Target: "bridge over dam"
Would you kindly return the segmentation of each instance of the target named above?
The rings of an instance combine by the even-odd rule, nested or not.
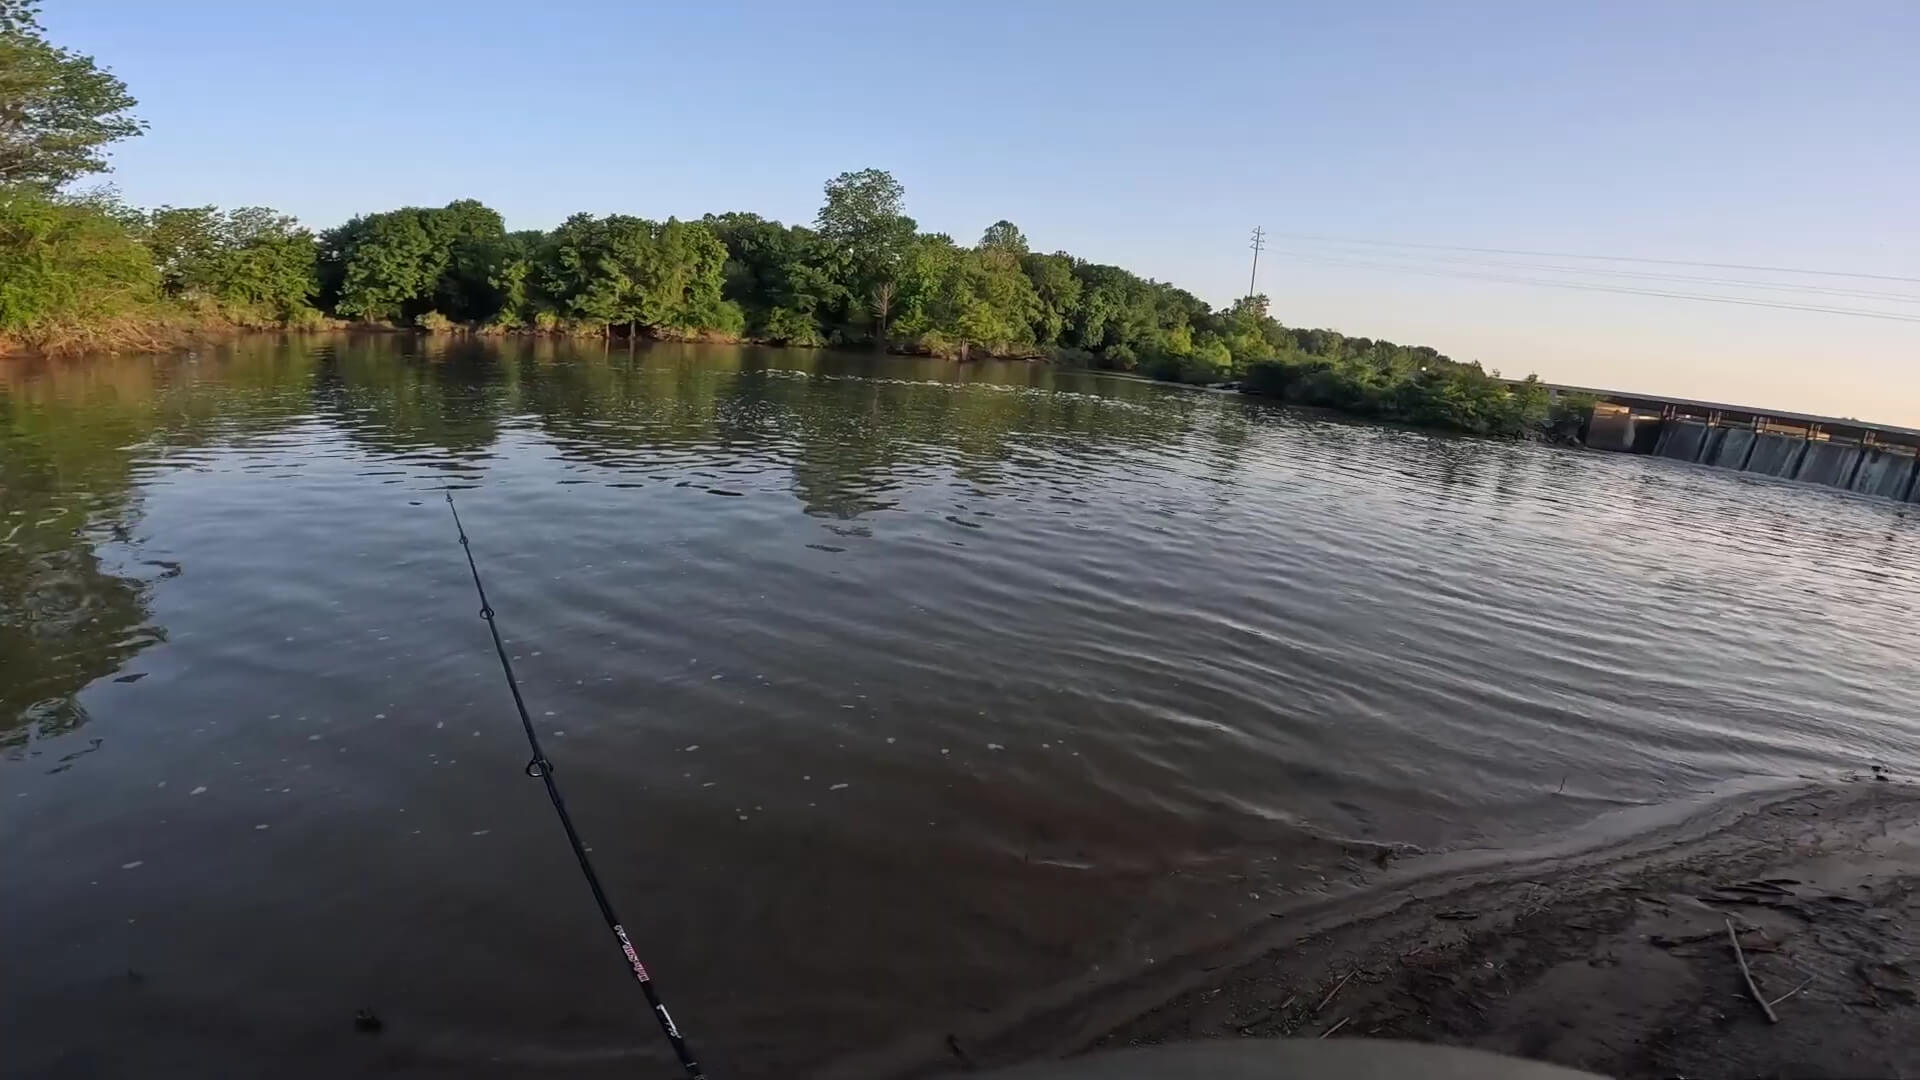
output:
[[[1588,395],[1598,399],[1583,431],[1585,444],[1597,449],[1645,454],[1796,481],[1826,485],[1903,502],[1920,502],[1920,429],[1703,401],[1550,384],[1551,395]]]

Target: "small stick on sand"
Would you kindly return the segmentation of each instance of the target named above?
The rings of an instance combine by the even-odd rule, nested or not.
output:
[[[1769,1002],[1761,993],[1754,979],[1738,940],[1737,933],[1729,917],[1724,922],[1740,969],[1753,1000],[1759,1005],[1769,1022],[1777,1024],[1778,1018]]]
[[[1313,1015],[1318,1015],[1333,999],[1358,970],[1352,970],[1337,983],[1329,993],[1313,1011]]]
[[[1351,1017],[1343,1017],[1319,1036],[1321,1040],[1329,1037],[1346,1025],[1349,1021]]]
[[[1795,995],[1808,986],[1813,980],[1811,976],[1793,989],[1768,1003],[1771,1005],[1777,1005]]]

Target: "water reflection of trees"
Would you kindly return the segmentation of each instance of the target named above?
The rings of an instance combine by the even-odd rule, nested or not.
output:
[[[1166,408],[1166,389],[1109,379],[1096,394],[1036,392],[1075,389],[1091,378],[1038,365],[958,365],[936,360],[752,347],[657,345],[642,348],[544,339],[420,339],[396,334],[322,348],[312,388],[314,410],[369,452],[401,456],[430,449],[483,458],[505,433],[524,423],[535,427],[563,460],[615,470],[643,470],[694,464],[716,470],[785,461],[808,505],[829,513],[854,513],[885,501],[876,495],[897,484],[899,471],[939,464],[982,483],[997,480],[1000,468],[1036,454],[1105,455],[1118,443],[1153,443],[1180,436],[1188,426],[1187,410]]]
[[[979,487],[998,483],[1007,466],[1031,467],[1038,458],[1100,460],[1122,444],[1158,444],[1181,436],[1189,425],[1188,409],[1168,408],[1165,388],[1108,380],[1095,393],[1061,392],[1087,388],[1089,377],[1031,365],[956,365],[943,361],[798,350],[665,346],[635,351],[589,347],[557,350],[546,363],[531,364],[521,379],[520,406],[533,415],[564,457],[613,469],[634,470],[693,461],[716,470],[750,470],[781,461],[790,471],[795,492],[808,512],[849,519],[893,504],[897,492],[920,474],[942,469]]]
[[[486,456],[500,439],[500,418],[511,413],[516,391],[516,368],[498,363],[496,351],[483,345],[421,338],[410,335],[382,335],[327,343],[314,350],[315,373],[311,386],[311,409],[361,448],[380,456],[427,452],[467,461]]]
[[[517,429],[537,434],[549,457],[645,483],[664,475],[706,477],[717,487],[771,471],[784,474],[805,512],[850,520],[897,502],[904,488],[947,477],[981,489],[1042,470],[1062,489],[1125,446],[1168,445],[1193,431],[1197,401],[1158,387],[1022,365],[977,365],[812,351],[690,346],[639,348],[547,340],[488,341],[385,335],[365,338],[261,338],[188,356],[99,358],[72,364],[15,364],[0,372],[0,669],[0,746],[73,729],[86,720],[76,695],[164,636],[150,615],[150,582],[172,571],[141,556],[137,534],[143,478],[201,461],[211,452],[264,440],[320,446],[343,439],[367,455],[434,469],[480,468]],[[1229,427],[1213,434],[1223,449],[1243,437]]]
[[[126,448],[148,437],[157,426],[152,373],[123,366],[96,369],[53,365],[27,375],[16,368],[0,386],[0,672],[0,746],[19,747],[34,738],[73,730],[86,720],[74,695],[91,681],[116,671],[128,658],[163,635],[150,625],[144,582],[109,572],[96,552],[97,542],[129,536],[138,514],[132,491],[132,458]]]
[[[117,671],[142,649],[165,638],[164,628],[151,624],[150,582],[177,573],[177,567],[142,555],[137,530],[140,514],[139,483],[145,473],[173,467],[211,446],[239,444],[280,434],[307,411],[315,351],[305,341],[258,338],[240,345],[173,357],[99,357],[73,362],[13,362],[0,369],[0,672],[0,745],[17,748],[33,739],[73,730],[87,720],[76,695],[91,682]]]

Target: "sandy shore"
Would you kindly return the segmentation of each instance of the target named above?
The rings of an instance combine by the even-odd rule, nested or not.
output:
[[[1920,800],[1920,788],[1869,773],[1848,782],[1755,790],[1660,813],[1520,854],[1475,853],[1357,876],[1353,890],[1273,912],[1270,926],[1229,947],[1163,962],[1155,973],[1083,988],[1082,993],[949,1037],[949,1066],[980,1068],[1107,1048],[1182,1040],[1366,1036],[1476,1047],[1627,1077],[1920,1077]],[[1770,1001],[1779,1022],[1770,1022],[1744,979],[1727,934],[1732,923],[1761,998]]]
[[[1864,781],[1768,800],[1713,832],[1544,877],[1411,894],[1395,911],[1275,949],[1123,1025],[1097,1042],[1106,1046],[1201,1038],[1310,1037],[1328,1033],[1430,1041],[1501,1051],[1624,1077],[1920,1077],[1920,791],[1901,783]],[[1761,997],[1777,1003],[1772,1024],[1746,984],[1726,929],[1732,922]]]

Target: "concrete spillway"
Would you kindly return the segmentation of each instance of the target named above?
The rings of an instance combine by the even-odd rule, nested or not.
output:
[[[1920,503],[1920,429],[1864,422],[1855,419],[1775,412],[1707,402],[1561,387],[1556,391],[1589,394],[1597,398],[1582,437],[1592,448],[1643,454],[1793,481],[1835,487],[1864,495]]]
[[[1681,417],[1660,421],[1657,439],[1651,440],[1650,452],[1655,456],[1803,482],[1844,488],[1858,493],[1894,499],[1920,501],[1915,448],[1809,438],[1796,434],[1756,430],[1745,427],[1718,427]]]
[[[1915,464],[1915,455],[1881,447],[1867,447],[1862,449],[1856,469],[1849,485],[1850,491],[1896,499],[1906,498],[1912,481]]]
[[[1853,468],[1858,461],[1861,448],[1856,444],[1825,442],[1808,442],[1798,469],[1792,478],[1803,482],[1834,486],[1847,486],[1852,476]]]
[[[1691,462],[1700,460],[1702,451],[1706,443],[1709,430],[1707,425],[1700,422],[1674,420],[1663,423],[1654,451],[1655,456]]]
[[[1806,439],[1777,433],[1763,432],[1755,434],[1755,443],[1744,471],[1786,479],[1793,479],[1798,471],[1802,456],[1808,445]]]
[[[1702,462],[1724,468],[1743,470],[1747,468],[1748,460],[1755,447],[1755,431],[1743,428],[1715,428],[1710,435],[1707,449],[1702,458]]]

